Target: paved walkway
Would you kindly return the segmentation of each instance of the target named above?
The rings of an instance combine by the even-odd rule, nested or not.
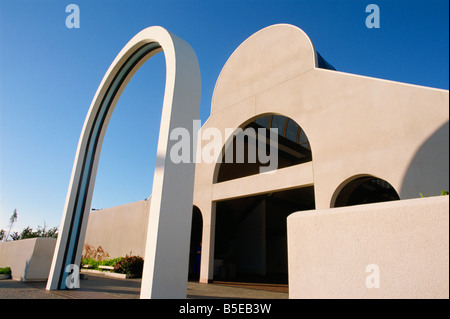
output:
[[[11,280],[0,280],[0,299],[138,299],[140,291],[141,279],[119,279],[89,274],[84,279],[80,281],[80,289],[51,291],[45,290],[45,282],[22,282]],[[238,286],[231,286],[226,283],[214,284],[203,284],[196,282],[188,282],[187,291],[187,299],[226,299],[230,298],[255,299],[288,299],[288,292],[275,291],[270,287],[262,287],[248,286],[249,288],[242,284]]]

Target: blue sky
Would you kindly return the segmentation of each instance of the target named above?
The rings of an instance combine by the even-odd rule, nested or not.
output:
[[[149,26],[160,25],[187,41],[197,53],[202,77],[202,97],[200,117],[202,124],[209,116],[211,99],[216,79],[229,56],[246,38],[264,27],[278,23],[290,23],[303,29],[309,36],[318,51],[339,71],[449,90],[449,4],[447,0],[414,1],[348,0],[203,0],[94,1],[68,0],[0,0],[0,228],[7,228],[9,218],[16,207],[19,218],[14,228],[20,230],[27,226],[59,226],[79,136],[89,107],[98,85],[115,56],[136,33]],[[126,88],[115,110],[104,141],[92,206],[96,208],[104,208],[145,199],[150,195],[164,86],[165,68],[163,54],[158,54],[140,69]],[[368,29],[365,24],[367,4],[376,3],[380,9],[380,29]],[[80,11],[80,29],[66,28],[66,6],[71,3],[78,4]]]

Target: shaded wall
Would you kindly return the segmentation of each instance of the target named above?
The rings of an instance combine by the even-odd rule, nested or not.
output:
[[[446,122],[429,137],[420,147],[415,154],[406,172],[401,189],[401,198],[419,197],[416,195],[421,193],[425,196],[434,196],[438,195],[443,191],[449,191],[449,168],[448,163],[450,162],[449,157],[449,122]]]
[[[4,242],[0,243],[0,268],[7,267],[11,268],[12,277],[14,280],[27,281],[47,281],[56,242],[56,238],[32,238],[15,241]]]
[[[88,222],[84,244],[83,256],[87,254],[86,244],[91,250],[95,250],[102,257],[102,249],[110,258],[123,257],[126,255],[135,255],[144,257],[149,211],[150,200],[145,200],[101,210],[90,212]]]

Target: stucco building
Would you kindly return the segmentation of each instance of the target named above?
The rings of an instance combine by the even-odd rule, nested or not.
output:
[[[300,29],[291,25],[274,25],[259,31],[242,43],[229,58],[218,77],[211,104],[211,115],[198,132],[199,141],[210,139],[210,129],[219,130],[224,138],[220,153],[214,161],[197,161],[195,169],[191,247],[192,252],[202,243],[201,265],[199,280],[205,283],[215,280],[247,280],[289,284],[290,297],[386,297],[431,296],[448,297],[448,197],[418,199],[421,193],[430,196],[449,189],[449,91],[349,74],[336,70],[317,53],[309,37]],[[113,257],[129,254],[144,255],[150,200],[90,213],[85,242],[93,247],[100,246]],[[260,174],[260,167],[267,167],[270,163],[250,160],[251,153],[262,147],[269,152],[269,145],[255,143],[254,136],[246,136],[244,162],[227,163],[224,158],[227,145],[236,146],[228,128],[278,129],[277,169]],[[365,286],[366,266],[371,264],[379,265],[381,288],[375,290]],[[409,284],[409,269],[417,270],[427,283]],[[190,274],[195,276],[196,268],[191,257]],[[114,233],[127,233],[124,237],[113,236]],[[333,251],[340,251],[339,256],[333,256]]]

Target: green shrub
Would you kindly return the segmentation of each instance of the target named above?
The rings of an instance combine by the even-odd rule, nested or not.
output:
[[[449,195],[449,191],[442,190],[440,195],[443,196],[447,196]],[[421,193],[419,193],[421,198],[424,198],[429,196],[425,196]]]
[[[119,262],[122,258],[123,257],[119,257],[117,258],[106,260],[101,260],[101,261],[90,258],[88,258],[82,259],[81,264],[81,266],[86,265],[91,265],[93,269],[100,270],[99,266],[110,266],[114,267],[118,261]]]
[[[10,267],[3,267],[5,268],[0,268],[0,274],[11,275],[11,271]]]
[[[20,235],[16,234],[14,234],[13,238],[14,240],[41,237],[53,238],[57,238],[58,234],[58,227],[55,227],[48,229],[44,222],[44,226],[38,226],[38,229],[35,231],[30,227],[29,226],[23,229]],[[19,236],[18,238],[16,237]]]
[[[93,270],[103,270],[98,267],[100,266],[110,266],[114,267],[114,272],[118,273],[127,274],[131,278],[142,278],[143,263],[144,261],[142,257],[136,256],[127,256],[125,257],[121,257],[108,260],[101,260],[101,261],[90,258],[84,258],[81,262],[81,266],[86,265],[91,265]]]
[[[126,256],[116,263],[114,271],[118,273],[121,273],[126,274],[131,278],[140,278],[142,277],[143,265],[144,261],[142,257],[136,256]]]

